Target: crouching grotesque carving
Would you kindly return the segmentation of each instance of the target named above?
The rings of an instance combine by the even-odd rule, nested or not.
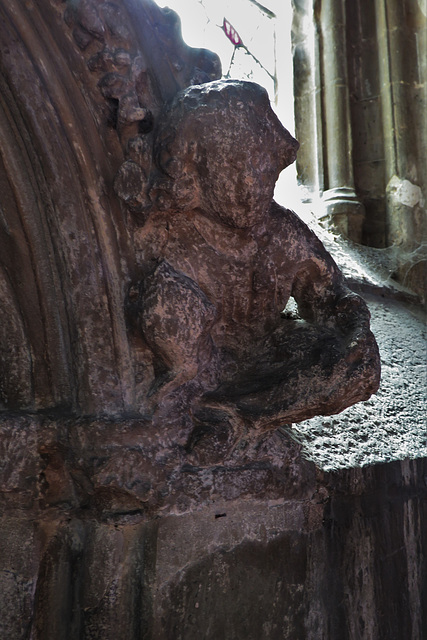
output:
[[[271,199],[279,172],[295,160],[298,144],[273,113],[265,90],[251,82],[217,81],[181,90],[159,116],[153,136],[153,165],[145,190],[144,222],[136,228],[135,239],[140,271],[139,281],[133,282],[127,303],[129,318],[135,336],[143,337],[146,367],[146,403],[152,418],[165,426],[172,421],[185,424],[221,415],[233,422],[260,430],[322,414],[334,414],[354,403],[368,398],[378,388],[380,367],[377,346],[369,327],[369,313],[364,302],[346,288],[340,271],[319,240],[294,213],[279,206]],[[295,300],[299,313],[285,312],[290,297]]]

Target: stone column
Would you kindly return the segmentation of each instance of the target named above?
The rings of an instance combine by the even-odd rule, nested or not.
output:
[[[415,110],[411,98],[411,87],[421,83],[419,78],[415,76],[416,64],[405,64],[409,51],[414,62],[416,58],[415,44],[415,36],[409,37],[405,17],[405,3],[400,0],[375,0],[376,13],[383,128],[386,168],[388,223],[388,243],[406,243],[413,234],[414,218],[413,208],[421,200],[421,188],[417,185],[421,180],[421,176],[416,175],[418,139],[423,137],[422,127],[411,127],[410,123],[417,120]]]
[[[378,50],[386,176],[387,244],[397,247],[397,276],[401,282],[418,293],[423,300],[426,291],[427,235],[425,222],[427,186],[425,167],[427,160],[427,130],[425,114],[427,95],[426,40],[427,26],[426,5],[421,1],[410,4],[399,0],[375,0]]]
[[[321,4],[320,23],[322,43],[323,99],[323,114],[325,165],[325,189],[323,198],[327,215],[338,230],[355,241],[360,241],[365,208],[355,195],[352,159],[352,140],[347,72],[345,8],[343,0],[323,0]]]
[[[322,113],[320,85],[320,55],[319,30],[313,12],[313,0],[302,0],[294,4],[293,14],[292,35],[294,86],[294,107],[296,136],[300,144],[296,163],[298,180],[312,195],[320,193],[324,190],[323,147]]]

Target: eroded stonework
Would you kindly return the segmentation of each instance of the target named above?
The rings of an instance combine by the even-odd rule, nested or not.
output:
[[[294,160],[298,145],[273,114],[264,90],[253,84],[222,80],[217,56],[182,44],[177,16],[147,0],[0,1],[0,407],[0,637],[37,640],[209,638],[292,638],[322,639],[415,637],[422,627],[425,565],[425,463],[421,461],[327,475],[301,456],[301,448],[291,437],[289,423],[315,414],[333,413],[374,393],[379,382],[379,357],[364,301],[349,291],[333,259],[299,217],[271,201],[278,172]]]
[[[102,212],[106,174],[96,162],[91,170],[99,174],[97,190],[88,180],[87,195],[95,206],[91,227],[77,228],[86,212],[82,201],[75,221],[64,215],[65,206],[51,194],[58,230],[56,236],[47,217],[43,222],[50,246],[50,283],[37,261],[32,263],[36,280],[41,279],[37,302],[42,308],[48,295],[53,303],[60,287],[63,304],[56,310],[57,326],[63,319],[62,333],[45,311],[30,320],[30,307],[14,295],[12,261],[43,250],[40,238],[30,234],[29,245],[13,246],[11,207],[6,203],[4,233],[10,246],[3,271],[6,309],[13,326],[3,337],[3,408],[42,409],[69,403],[76,414],[131,412],[153,421],[155,428],[175,430],[174,438],[181,443],[195,442],[203,424],[220,421],[236,443],[245,429],[265,430],[315,415],[335,413],[367,397],[379,387],[379,358],[364,302],[348,290],[332,258],[297,216],[271,201],[279,172],[294,161],[298,145],[273,114],[266,92],[255,84],[233,81],[209,81],[208,72],[198,69],[197,84],[181,90],[178,85],[196,81],[175,60],[172,67],[182,75],[167,83],[152,56],[131,50],[132,33],[121,8],[108,4],[70,4],[65,17],[81,50],[91,50],[86,64],[90,74],[102,70],[97,90],[115,110],[113,125],[126,156],[115,176],[114,187],[125,208],[125,243],[118,247],[119,234],[101,215],[115,222],[111,212]],[[176,22],[149,3],[142,7],[144,46],[161,24],[176,38]],[[216,60],[207,54],[187,54],[190,66],[201,61],[211,75],[216,72]],[[281,314],[292,296],[298,305],[298,318]],[[77,181],[82,160],[80,143],[74,141]],[[27,214],[26,202],[18,203],[22,221]],[[47,205],[37,212],[43,218],[49,213]],[[164,33],[157,44],[158,51],[164,49]],[[66,199],[72,185],[63,184]],[[57,161],[53,149],[47,162]],[[62,344],[58,352],[51,352],[58,341]],[[116,37],[123,47],[110,44]],[[102,311],[106,294],[108,311]],[[131,2],[127,10],[137,11]],[[34,353],[33,342],[41,354]]]
[[[142,337],[150,352],[151,378],[146,403],[159,425],[172,419],[191,422],[203,413],[203,422],[220,414],[238,431],[247,427],[265,429],[321,413],[334,413],[359,400],[365,400],[379,385],[379,355],[369,327],[369,314],[363,301],[347,289],[337,266],[318,240],[293,212],[284,209],[271,200],[278,173],[295,159],[298,144],[282,126],[270,107],[266,91],[254,84],[234,81],[216,81],[179,92],[160,115],[154,131],[153,152],[156,168],[147,181],[144,223],[135,227],[134,239],[141,280],[131,286],[128,309],[134,335]],[[292,296],[298,305],[298,318],[281,313]],[[126,179],[124,171],[119,177],[122,193]]]
[[[47,414],[50,427],[44,431],[44,419],[35,419],[36,428],[23,426],[22,438],[36,437],[37,453],[28,450],[28,465],[38,473],[42,502],[78,505],[104,489],[122,496],[113,510],[162,505],[181,483],[182,468],[207,468],[211,465],[258,465],[261,459],[281,474],[285,460],[297,456],[298,447],[281,439],[268,450],[264,433],[317,414],[332,414],[375,393],[379,383],[379,356],[365,303],[348,289],[338,268],[319,240],[295,214],[271,200],[278,173],[295,160],[298,144],[273,113],[265,90],[253,83],[218,79],[221,65],[213,53],[186,47],[180,38],[179,21],[175,13],[160,9],[151,1],[128,0],[120,4],[84,0],[66,4],[47,2],[46,8],[2,5],[2,82],[1,141],[2,217],[0,232],[4,248],[1,259],[1,407],[6,421],[5,444],[15,437],[10,411]],[[94,435],[84,446],[82,423],[92,433],[100,423],[101,441]],[[126,480],[122,470],[126,459],[132,459]],[[87,455],[90,440],[102,447]],[[294,300],[299,312],[289,312],[288,301]],[[14,28],[21,35],[18,43],[13,40]]]

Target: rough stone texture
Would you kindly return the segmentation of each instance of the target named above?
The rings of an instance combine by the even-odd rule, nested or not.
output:
[[[142,334],[154,354],[159,372],[154,371],[153,391],[149,390],[155,420],[163,419],[165,402],[169,416],[178,405],[181,413],[187,404],[191,412],[214,408],[227,413],[230,421],[245,423],[263,429],[300,419],[305,414],[337,412],[348,402],[363,399],[376,388],[376,352],[366,322],[364,304],[347,290],[336,267],[321,245],[295,214],[270,203],[278,172],[294,159],[297,145],[279,123],[270,108],[264,91],[255,85],[230,81],[211,83],[181,92],[161,116],[154,142],[154,154],[163,173],[150,179],[147,191],[154,204],[147,208],[145,225],[135,231],[135,246],[143,280],[136,285],[141,297],[133,302],[130,312],[137,332]],[[292,295],[301,311],[299,322],[280,314]],[[232,171],[224,177],[224,167],[228,162]],[[318,358],[319,350],[329,354]]]
[[[48,508],[30,516],[19,510],[3,516],[0,542],[1,582],[1,634],[7,640],[29,639],[72,640],[95,638],[151,639],[190,638],[272,640],[283,638],[319,640],[380,640],[422,639],[426,626],[426,559],[427,555],[426,468],[425,459],[324,474],[307,464],[309,482],[290,499],[284,495],[271,500],[251,498],[225,501],[218,498],[189,512],[147,521],[135,512],[113,516],[90,509]],[[304,476],[300,467],[299,480]]]
[[[93,0],[62,5],[46,1],[46,7],[8,3],[2,9],[2,182],[2,240],[6,249],[1,262],[2,293],[1,400],[3,410],[63,409],[75,415],[140,415],[181,445],[192,448],[218,424],[230,451],[251,427],[260,431],[317,414],[333,414],[377,391],[379,380],[379,358],[365,303],[348,289],[332,258],[297,216],[271,202],[275,183],[281,170],[294,161],[298,145],[272,112],[265,90],[255,84],[232,81],[211,81],[221,72],[215,54],[186,48],[179,36],[177,15],[150,2],[127,1],[121,5]],[[291,296],[298,302],[299,320],[280,315]]]
[[[140,149],[140,132],[149,129],[163,102],[201,73],[204,81],[220,76],[218,57],[202,50],[190,50],[178,39],[179,23],[174,12],[161,11],[154,3],[52,2],[38,3],[7,2],[1,4],[1,108],[0,115],[2,167],[1,290],[5,301],[1,308],[1,406],[34,410],[60,405],[75,413],[112,413],[136,411],[135,387],[136,365],[129,345],[124,308],[125,292],[136,264],[126,218],[113,191],[114,177],[125,158],[123,148]],[[156,61],[157,76],[150,61],[152,56]]]
[[[157,595],[153,610],[158,612],[154,637],[196,638],[202,629],[205,638],[255,639],[306,638],[314,640],[383,638],[421,638],[425,629],[425,611],[418,605],[426,599],[425,556],[426,535],[423,527],[425,504],[422,499],[422,485],[412,493],[415,475],[426,466],[421,461],[380,467],[366,472],[358,470],[320,480],[318,493],[307,501],[270,505],[245,504],[244,515],[233,505],[227,505],[220,520],[218,511],[204,512],[183,520],[183,526],[203,537],[205,549],[182,547],[176,539],[178,523],[165,521],[159,529],[158,558],[164,553],[172,567],[156,579]],[[395,500],[397,485],[408,495],[404,503]],[[174,546],[168,534],[169,526],[173,531]],[[173,614],[167,606],[171,600],[175,606]],[[393,583],[398,583],[401,588],[391,589]],[[345,485],[345,497],[339,492]]]
[[[338,416],[330,418],[316,418],[294,425],[294,433],[300,443],[304,443],[304,454],[323,468],[335,468],[373,464],[398,459],[418,457],[427,457],[427,429],[426,420],[427,338],[425,320],[414,315],[410,305],[392,299],[382,300],[365,294],[372,316],[372,323],[382,356],[382,378],[380,390],[369,400],[346,410]]]
[[[378,354],[364,301],[351,292],[330,254],[294,213],[270,203],[276,174],[295,157],[296,144],[273,116],[263,91],[251,84],[217,83],[220,72],[216,55],[186,48],[177,36],[180,26],[173,12],[159,10],[150,0],[58,2],[0,2],[1,309],[0,532],[0,637],[8,640],[213,638],[419,639],[425,627],[426,565],[425,461],[418,460],[326,474],[304,459],[287,422],[320,412],[331,413],[370,395],[378,385]],[[218,179],[222,174],[230,190],[229,202]],[[280,313],[288,300],[296,299],[298,316],[290,306]],[[197,127],[197,145],[188,133]]]
[[[380,463],[399,459],[427,456],[426,394],[427,390],[427,342],[425,310],[411,291],[401,286],[391,277],[397,258],[395,249],[377,249],[353,244],[321,227],[308,210],[305,217],[323,243],[334,256],[344,275],[349,286],[363,295],[371,312],[371,323],[380,349],[382,365],[382,377],[379,391],[367,401],[356,405],[331,418],[317,417],[293,425],[292,433],[303,446],[303,454],[324,469],[331,469]]]

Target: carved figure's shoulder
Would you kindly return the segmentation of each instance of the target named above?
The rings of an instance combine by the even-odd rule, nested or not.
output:
[[[267,224],[272,240],[273,244],[280,244],[282,249],[287,252],[289,258],[297,264],[306,261],[314,261],[320,267],[322,271],[338,274],[339,270],[334,260],[314,231],[293,211],[285,208],[272,201],[269,211]]]
[[[280,205],[273,200],[270,207],[268,215],[268,223],[271,229],[283,230],[287,234],[296,234],[301,238],[311,239],[314,234],[295,212]]]
[[[306,254],[317,240],[316,236],[294,211],[287,209],[272,201],[268,214],[266,224],[266,228],[273,244],[279,244],[288,251],[292,249],[292,253]]]

